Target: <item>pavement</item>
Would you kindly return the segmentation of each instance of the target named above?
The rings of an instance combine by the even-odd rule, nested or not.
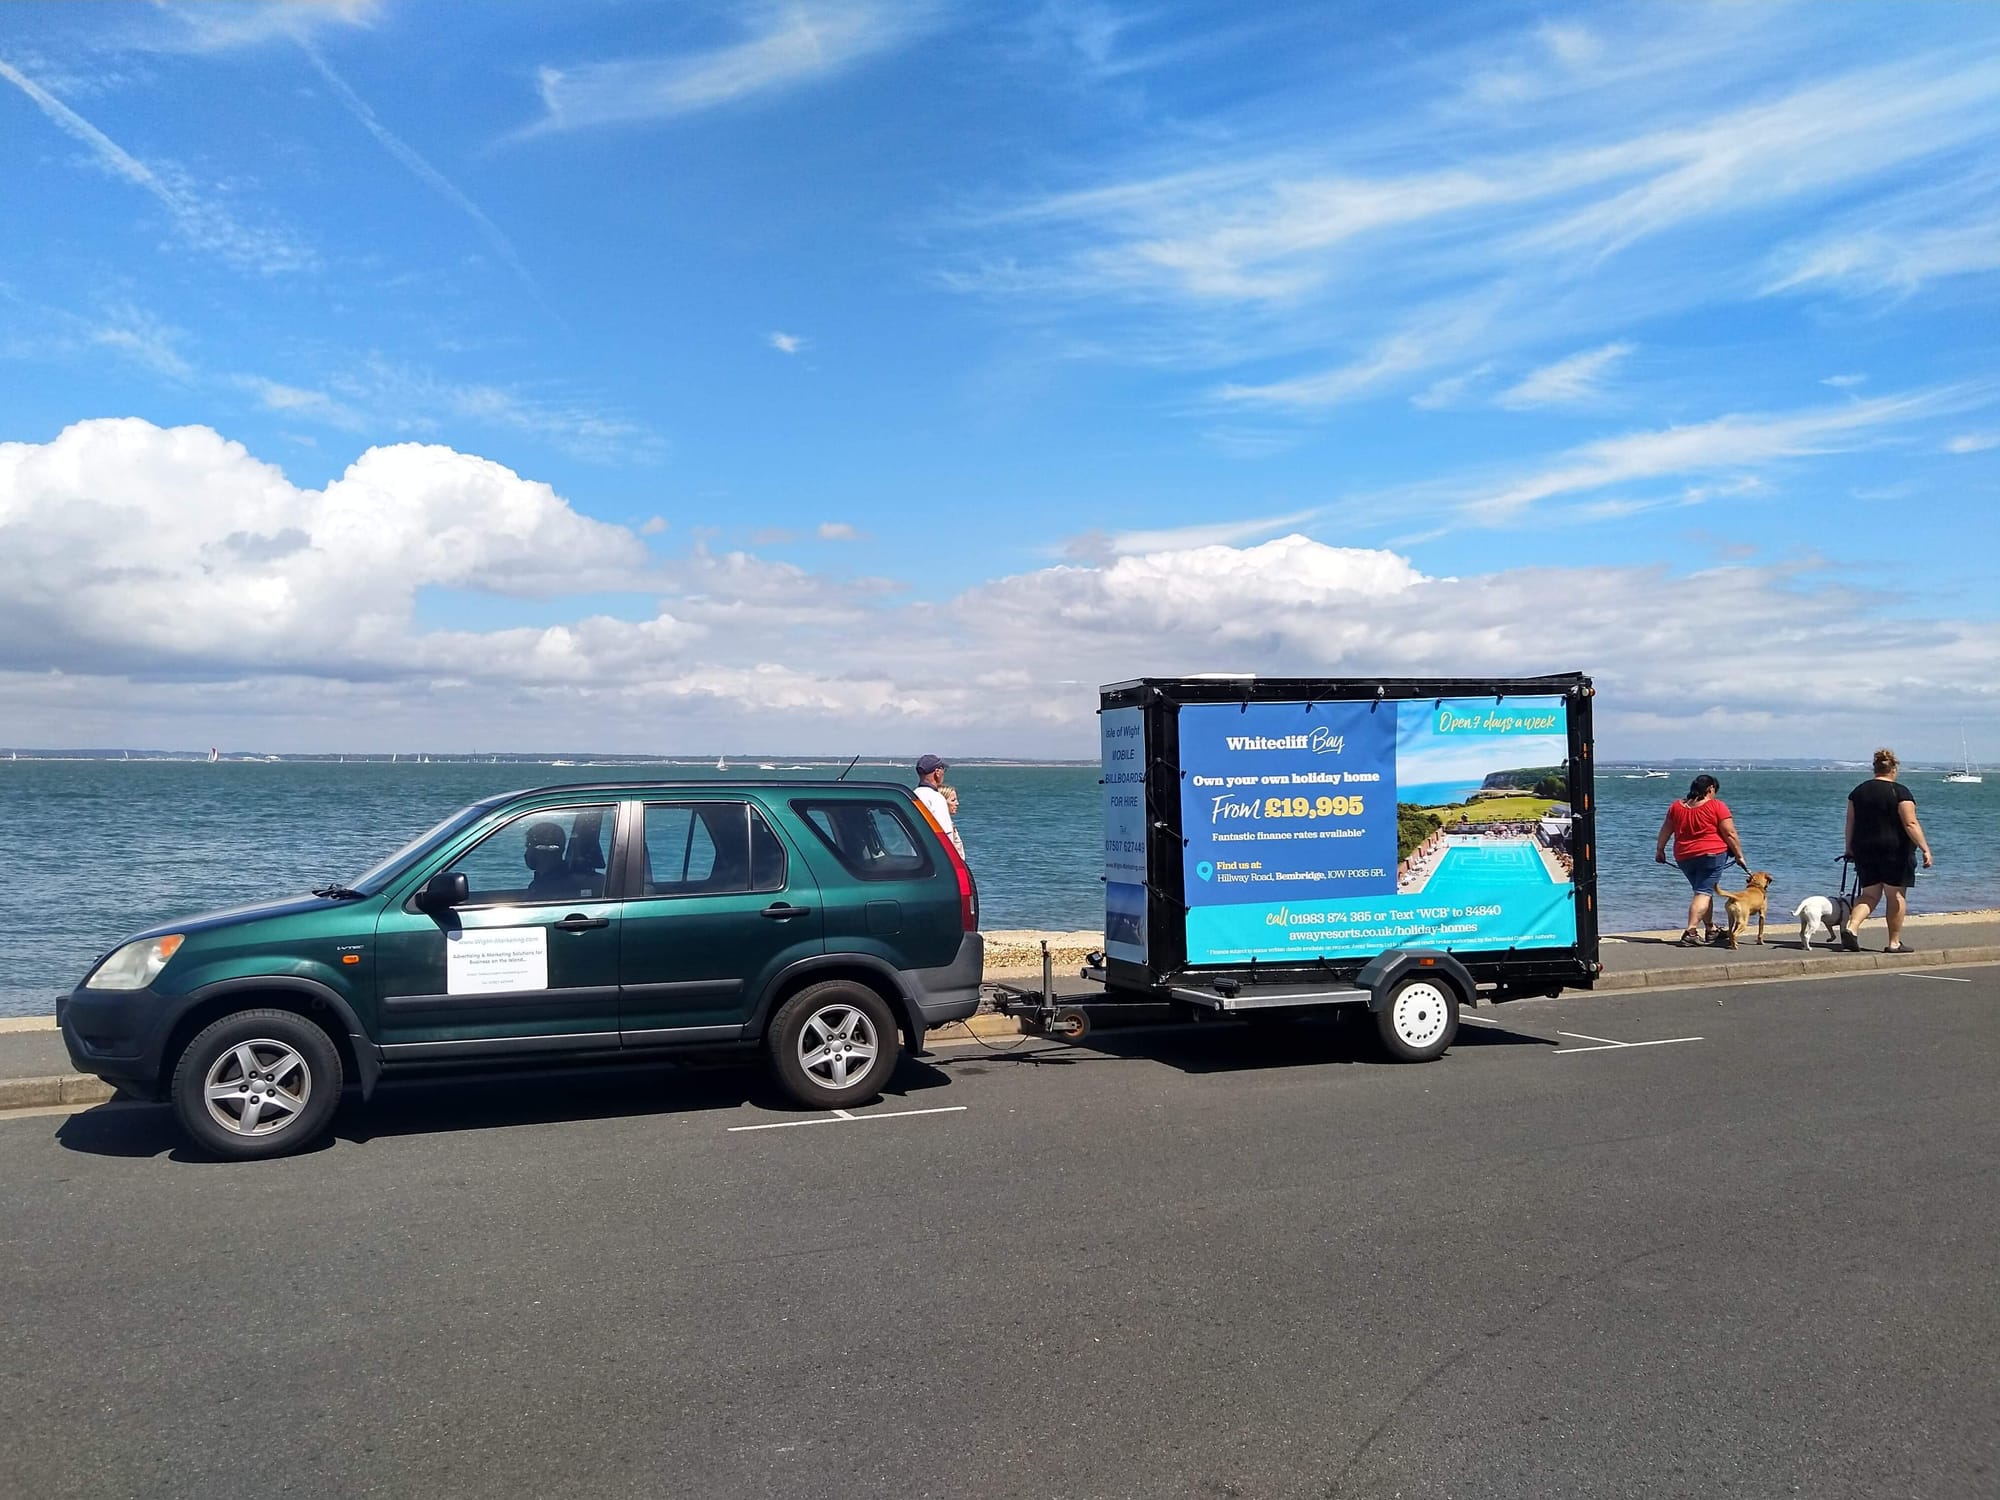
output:
[[[1744,939],[1736,951],[1715,947],[1688,949],[1677,946],[1678,930],[1608,935],[1601,940],[1600,957],[1605,970],[1595,989],[1600,993],[1694,984],[1750,982],[1885,968],[1907,968],[1913,963],[1949,964],[2000,961],[2000,912],[1914,915],[1905,927],[1905,942],[1917,951],[1907,957],[1876,952],[1886,940],[1879,916],[1862,928],[1867,951],[1849,954],[1819,942],[1809,954],[1802,948],[1796,924],[1786,917],[1768,928],[1764,944]],[[73,1072],[52,1017],[0,1019],[0,1111],[102,1101],[113,1095],[99,1079]],[[988,963],[988,979],[1039,983],[1040,965],[1028,933],[1010,933],[989,949],[1014,962]],[[1056,975],[1067,989],[1076,964],[1093,934],[1055,934]],[[963,1029],[986,1040],[1020,1035],[1019,1024],[1007,1018],[989,1014],[976,1017]]]
[[[1909,969],[1563,997],[1473,1011],[1447,1057],[1415,1068],[1378,1062],[1348,1024],[1315,1022],[1270,1033],[1228,1024],[1093,1033],[1088,1045],[965,1043],[904,1064],[881,1103],[840,1116],[786,1108],[755,1067],[622,1069],[386,1086],[371,1105],[347,1104],[324,1148],[266,1164],[212,1165],[184,1151],[162,1107],[117,1103],[59,1117],[0,1116],[1,1495],[202,1497],[270,1480],[320,1496],[849,1497],[1440,1497],[1990,1496],[2000,1467],[2000,1112],[2000,968]]]

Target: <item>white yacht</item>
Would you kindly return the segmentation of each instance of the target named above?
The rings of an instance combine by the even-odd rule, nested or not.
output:
[[[1962,729],[1961,734],[1961,769],[1950,772],[1942,778],[1945,783],[1966,784],[1982,784],[1982,775],[1971,767],[1964,734]]]

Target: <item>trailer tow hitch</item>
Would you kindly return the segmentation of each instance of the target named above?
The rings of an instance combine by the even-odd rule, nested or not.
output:
[[[996,1012],[1018,1019],[1025,1034],[1079,1042],[1089,1033],[1089,1019],[1083,1007],[1058,995],[1053,981],[1053,962],[1047,941],[1040,943],[1042,972],[1039,991],[1005,983],[990,985]]]

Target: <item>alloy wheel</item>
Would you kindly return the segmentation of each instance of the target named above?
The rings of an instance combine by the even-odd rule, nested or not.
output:
[[[305,1058],[290,1045],[271,1038],[257,1038],[234,1045],[223,1052],[207,1070],[203,1095],[208,1114],[222,1128],[238,1136],[267,1136],[285,1128],[298,1118],[312,1095],[312,1074]]]

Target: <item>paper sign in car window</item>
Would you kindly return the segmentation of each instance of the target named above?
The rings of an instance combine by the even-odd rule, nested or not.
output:
[[[447,992],[451,995],[505,993],[548,989],[547,930],[542,926],[462,930],[447,935]]]

